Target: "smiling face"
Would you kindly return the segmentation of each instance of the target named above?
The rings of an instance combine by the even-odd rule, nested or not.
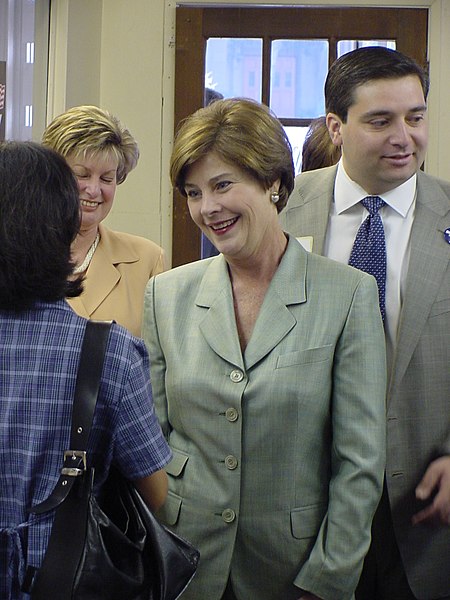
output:
[[[77,180],[79,190],[82,213],[81,225],[80,230],[85,231],[93,228],[97,229],[99,224],[109,213],[112,207],[117,185],[116,178],[118,163],[117,159],[113,156],[103,154],[97,155],[77,156],[71,155],[66,159],[74,174]]]
[[[348,111],[347,119],[345,123],[336,115],[332,113],[327,114],[327,123],[333,142],[341,147],[344,167],[350,178],[360,185],[368,194],[382,194],[401,185],[417,172],[424,161],[428,139],[428,129],[426,105],[422,88],[419,78],[413,74],[395,79],[378,79],[356,87],[354,101]]]
[[[237,166],[223,161],[217,153],[211,152],[191,166],[186,173],[184,189],[186,193],[189,211],[194,222],[216,247],[219,251],[232,260],[245,259],[256,256],[267,248],[273,236],[279,233],[276,207],[271,201],[271,192],[278,190],[279,180],[268,190],[264,190],[261,184]]]

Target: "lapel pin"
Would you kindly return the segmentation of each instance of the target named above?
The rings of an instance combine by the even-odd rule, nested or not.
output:
[[[447,228],[444,232],[444,238],[450,245],[450,228]]]

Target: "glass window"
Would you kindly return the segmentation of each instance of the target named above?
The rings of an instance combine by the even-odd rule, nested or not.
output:
[[[364,40],[342,40],[337,43],[337,56],[339,57],[344,54],[361,47],[374,46],[378,46],[385,47],[396,50],[396,44],[395,40]]]
[[[271,66],[270,105],[272,109],[279,118],[296,118],[309,119],[317,117],[324,113],[323,88],[328,69],[328,40],[274,40],[271,45]]]
[[[207,41],[205,87],[213,90],[224,97],[245,97],[260,101],[262,96],[262,39],[226,38],[209,38]]]
[[[296,176],[301,171],[302,155],[302,151],[303,145],[307,131],[308,131],[308,127],[285,126],[284,128],[291,144],[295,171]]]

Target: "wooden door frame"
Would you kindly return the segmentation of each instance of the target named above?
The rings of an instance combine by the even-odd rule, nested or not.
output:
[[[176,8],[175,103],[175,131],[181,120],[203,106],[206,44],[209,37],[255,37],[263,39],[263,45],[270,39],[311,39],[318,38],[330,40],[330,64],[336,57],[336,48],[338,40],[365,39],[369,40],[384,39],[394,39],[398,50],[412,57],[421,65],[427,66],[427,43],[428,9],[398,8],[382,8],[324,7],[320,8],[298,7],[228,7],[216,8],[181,6]],[[190,218],[185,199],[175,189],[173,200],[173,226],[172,265],[176,266],[200,259],[200,231]],[[263,102],[267,102],[269,91],[269,69],[263,65]]]

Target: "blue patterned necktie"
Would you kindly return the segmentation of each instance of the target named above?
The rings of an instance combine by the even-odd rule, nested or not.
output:
[[[385,295],[386,273],[386,249],[384,229],[382,221],[378,211],[386,203],[378,196],[369,196],[361,200],[364,207],[368,210],[369,214],[360,227],[357,233],[351,253],[349,261],[350,265],[374,276],[378,285],[380,313],[384,322],[385,318]]]

